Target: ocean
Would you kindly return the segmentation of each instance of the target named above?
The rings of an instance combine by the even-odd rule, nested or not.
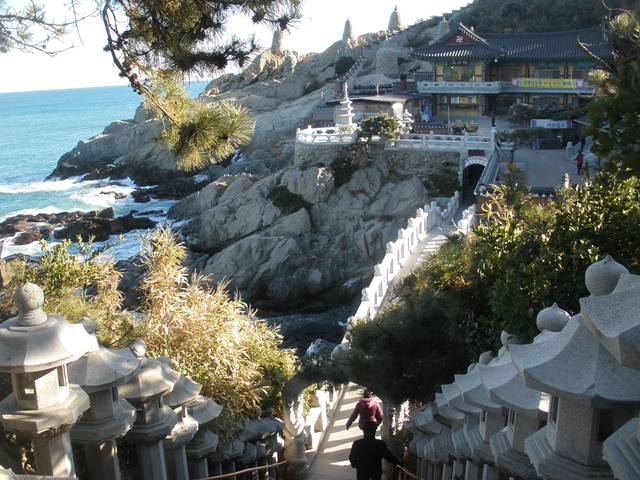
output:
[[[121,182],[120,186],[104,186],[104,181],[81,182],[78,178],[59,181],[44,181],[54,168],[60,156],[73,148],[78,142],[100,133],[110,123],[116,120],[132,118],[142,98],[126,86],[104,87],[11,93],[0,93],[0,221],[15,214],[44,212],[51,213],[76,210],[88,211],[113,207],[117,214],[125,214],[132,210],[166,210],[173,202],[156,200],[143,204],[135,204],[129,195],[136,186],[130,181]],[[117,258],[127,257],[136,252],[141,232],[132,232],[113,252]],[[15,253],[37,254],[40,245],[13,246],[10,241],[4,243],[2,257]],[[190,82],[186,86],[191,95],[195,96],[203,90],[207,82]],[[116,200],[115,195],[125,193],[127,198]]]

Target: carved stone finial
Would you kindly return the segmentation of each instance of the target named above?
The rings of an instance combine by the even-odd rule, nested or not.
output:
[[[571,318],[568,312],[560,308],[556,302],[552,306],[544,309],[539,312],[536,319],[536,326],[540,332],[547,331],[556,332],[560,332],[569,321]]]
[[[493,353],[491,351],[487,351],[485,352],[484,352],[480,355],[478,360],[478,364],[483,365],[488,365],[489,363],[494,357]]]
[[[47,321],[47,316],[42,308],[44,304],[44,293],[41,287],[32,283],[27,283],[17,289],[14,295],[14,300],[19,312],[18,317],[18,324],[24,326],[33,326],[42,324]]]
[[[146,345],[144,341],[140,339],[135,339],[130,342],[129,347],[130,350],[135,357],[139,359],[145,357],[147,349]]]
[[[86,332],[92,335],[96,333],[97,325],[95,321],[88,317],[83,317],[81,321],[81,323],[84,328]]]
[[[603,259],[595,263],[588,267],[585,273],[585,283],[588,290],[593,296],[608,295],[614,290],[622,273],[629,273],[627,269],[622,265],[614,260],[610,255],[606,255]]]

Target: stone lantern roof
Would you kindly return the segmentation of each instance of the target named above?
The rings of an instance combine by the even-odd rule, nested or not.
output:
[[[616,359],[622,366],[640,369],[640,276],[628,274],[622,274],[612,294],[601,296],[593,296],[580,299],[581,315],[585,323],[598,338],[603,345]]]
[[[533,416],[537,416],[539,411],[540,396],[540,392],[529,388],[513,363],[510,354],[508,352],[501,357],[501,361],[489,366],[482,365],[478,367],[478,373],[487,392],[492,401],[522,413]]]
[[[261,440],[269,436],[282,430],[282,425],[277,422],[273,417],[266,417],[264,418],[258,418],[249,420],[239,434],[238,439],[242,441],[250,441]]]
[[[431,435],[436,435],[442,432],[443,427],[434,417],[434,404],[428,404],[412,413],[411,418],[412,425],[419,431]]]
[[[187,376],[179,374],[179,380],[175,383],[171,392],[164,397],[164,402],[172,408],[177,408],[192,402],[197,398],[202,388],[202,385],[195,382]]]
[[[96,338],[92,335],[93,345],[85,355],[68,366],[69,382],[81,385],[87,393],[126,383],[140,366],[141,360],[135,357],[130,348],[113,350],[99,347]]]
[[[466,414],[479,415],[482,411],[477,407],[469,404],[464,401],[462,393],[459,387],[456,383],[441,385],[441,390],[449,405],[459,411]]]
[[[465,418],[465,414],[458,410],[454,409],[449,406],[449,402],[446,396],[442,393],[435,393],[435,402],[437,406],[437,415],[446,420],[450,424],[459,424],[463,423]]]
[[[44,294],[41,287],[28,283],[16,290],[15,301],[20,312],[17,317],[4,321],[0,327],[0,371],[10,373],[30,373],[58,367],[73,361],[84,355],[95,342],[80,324],[71,325],[61,317],[53,315],[46,315],[42,309],[44,302]]]
[[[608,408],[613,403],[632,403],[640,401],[640,371],[620,366],[615,359],[598,340],[596,336],[587,328],[580,315],[573,317],[562,331],[547,341],[538,344],[537,348],[515,345],[510,349],[515,366],[524,375],[527,385],[531,388],[567,398],[581,404],[599,408]]]
[[[176,382],[180,381],[180,374],[158,360],[150,358],[144,358],[140,368],[132,379],[126,384],[119,387],[119,391],[122,396],[133,401],[144,401],[156,396],[162,396],[170,392],[173,388]]]
[[[454,376],[456,384],[460,390],[463,398],[466,403],[490,412],[498,414],[502,414],[502,406],[492,401],[487,394],[483,385],[479,370],[482,365],[476,365],[469,373],[461,375],[457,374]],[[487,368],[492,368],[492,364],[490,364]]]
[[[205,425],[210,423],[214,420],[221,414],[223,407],[210,398],[199,395],[191,401],[187,406],[189,415],[197,421],[199,425]]]

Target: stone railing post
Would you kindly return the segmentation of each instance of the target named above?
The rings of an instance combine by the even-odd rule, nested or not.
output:
[[[68,384],[67,364],[83,356],[94,343],[94,339],[86,332],[82,325],[70,325],[62,317],[46,315],[42,309],[44,302],[44,291],[37,285],[28,283],[16,290],[14,297],[19,312],[18,316],[0,324],[0,371],[10,373],[13,393],[0,403],[0,418],[5,430],[32,439],[37,474],[64,477],[75,477],[75,468],[69,431],[79,418],[90,406],[89,397],[79,386]]]
[[[139,464],[144,480],[167,480],[166,465],[163,444],[163,440],[172,430],[179,420],[177,415],[168,407],[164,405],[163,397],[172,390],[180,375],[156,359],[144,358],[141,367],[128,383],[119,387],[120,394],[134,405],[138,412],[134,425],[125,437],[125,441],[135,445]]]
[[[167,473],[169,478],[173,480],[189,480],[189,473],[186,449],[186,444],[193,440],[199,427],[198,422],[189,415],[187,404],[195,401],[198,396],[202,386],[184,375],[180,375],[171,392],[164,397],[164,401],[178,416],[179,420],[168,435],[164,438],[163,443],[167,460]]]
[[[304,403],[303,394],[305,388],[309,385],[309,381],[303,378],[302,374],[299,372],[287,381],[283,390],[284,436],[284,457],[289,463],[289,475],[292,480],[303,479],[307,477],[309,464],[306,456],[305,447],[306,438],[305,429]]]
[[[117,386],[127,383],[141,364],[141,357],[134,355],[135,348],[112,350],[99,347],[97,339],[93,337],[94,344],[87,354],[69,365],[68,372],[70,382],[79,384],[89,396],[91,407],[71,430],[71,441],[83,444],[90,480],[117,480],[121,478],[116,443],[116,439],[126,434],[133,425],[136,415],[135,408],[119,395]],[[95,333],[95,323],[87,319],[82,322],[89,333]]]
[[[190,477],[195,479],[209,477],[209,472],[207,456],[216,451],[219,441],[218,436],[209,430],[210,423],[218,417],[223,408],[210,398],[199,395],[187,405],[188,412],[191,417],[198,422],[198,430],[194,438],[186,447],[188,466]]]

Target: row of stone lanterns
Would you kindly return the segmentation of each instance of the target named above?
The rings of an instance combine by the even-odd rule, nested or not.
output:
[[[95,336],[95,324],[88,319],[79,324],[70,325],[63,317],[44,314],[44,296],[41,287],[27,283],[16,291],[15,300],[19,313],[17,317],[0,324],[0,371],[10,373],[13,393],[0,403],[0,420],[6,430],[32,441],[36,472],[40,475],[70,478],[76,476],[72,444],[82,445],[86,459],[88,477],[92,480],[121,479],[116,440],[122,438],[135,447],[142,476],[145,480],[185,480],[209,477],[209,463],[214,464],[214,473],[234,473],[238,468],[275,463],[274,456],[281,452],[281,443],[277,439],[283,423],[271,417],[250,422],[242,433],[242,440],[235,439],[219,448],[217,435],[208,429],[223,409],[214,401],[199,394],[202,386],[172,369],[170,360],[147,358],[144,342],[136,340],[126,349],[115,350],[100,347]]]
[[[442,479],[489,480],[507,477],[518,479],[581,480],[586,478],[631,480],[640,478],[640,433],[637,415],[640,401],[640,276],[630,275],[625,268],[608,256],[587,269],[585,281],[590,296],[580,300],[580,313],[572,317],[556,305],[539,312],[537,325],[541,333],[528,345],[503,331],[501,349],[495,359],[487,352],[463,375],[456,375],[452,384],[442,386],[434,401],[412,414],[412,451],[418,458],[420,477],[430,480]]]

